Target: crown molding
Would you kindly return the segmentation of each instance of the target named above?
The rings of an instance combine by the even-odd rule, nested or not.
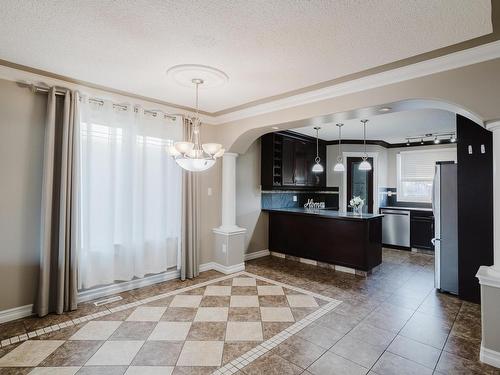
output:
[[[274,100],[239,110],[222,114],[203,112],[201,118],[204,123],[214,125],[223,124],[294,107],[384,86],[409,80],[499,58],[500,58],[500,39],[490,43],[412,64],[346,81],[329,86]],[[66,86],[93,94],[120,98],[122,100],[134,99],[147,105],[156,104],[172,112],[180,110],[193,112],[193,109],[155,99],[98,85],[88,82],[78,80],[22,65],[0,60],[0,78],[12,81],[41,82],[50,85]]]
[[[500,40],[486,44],[413,64],[351,80],[323,88],[295,95],[225,114],[215,117],[215,124],[222,124],[236,121],[251,117],[328,99],[405,81],[471,65],[495,59],[500,57]]]

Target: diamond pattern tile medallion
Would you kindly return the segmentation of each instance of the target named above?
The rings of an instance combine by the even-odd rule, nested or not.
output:
[[[124,374],[132,375],[194,373],[232,374],[247,366],[336,307],[341,302],[331,298],[245,272],[237,273],[164,293],[158,287],[158,294],[148,293],[146,298],[111,307],[107,310],[34,331],[28,336],[12,341],[13,350],[1,352],[0,368],[6,368],[25,373],[26,368],[33,374]],[[2,348],[11,344],[11,340],[1,342]],[[53,337],[63,338],[56,341]]]

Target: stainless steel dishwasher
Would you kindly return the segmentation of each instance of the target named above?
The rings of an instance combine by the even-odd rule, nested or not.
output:
[[[380,212],[384,215],[382,221],[382,244],[389,245],[405,247],[410,247],[410,211],[386,209],[381,209]]]

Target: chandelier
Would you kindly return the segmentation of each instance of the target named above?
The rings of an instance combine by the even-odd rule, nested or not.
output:
[[[196,88],[196,109],[195,118],[188,118],[188,140],[175,143],[169,147],[169,152],[179,166],[188,171],[194,172],[198,172],[206,170],[212,167],[216,163],[216,159],[222,156],[225,151],[221,144],[215,143],[201,143],[200,134],[201,122],[199,118],[198,100],[199,86],[204,83],[203,79],[196,78],[191,80]]]

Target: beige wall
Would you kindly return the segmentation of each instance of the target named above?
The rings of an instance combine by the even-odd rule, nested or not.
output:
[[[29,89],[19,87],[13,82],[0,79],[0,297],[0,311],[33,303],[36,292],[39,262],[40,201],[41,197],[42,166],[46,96],[42,94],[33,95]],[[201,220],[201,237],[200,264],[213,261],[213,239],[212,228],[220,226],[221,194],[221,160],[213,168],[200,174]],[[213,126],[203,126],[203,142],[214,141],[216,137]],[[209,187],[213,193],[208,195]]]
[[[500,58],[484,62],[387,85],[327,99],[321,100],[257,115],[239,120],[228,122],[219,126],[219,141],[234,152],[245,152],[246,148],[257,138],[270,131],[272,126],[279,125],[282,130],[296,128],[327,121],[329,115],[364,108],[368,108],[409,99],[423,99],[453,104],[462,109],[465,116],[468,111],[485,121],[500,119],[500,107],[498,103],[498,87],[500,87]]]
[[[20,88],[13,82],[0,80],[0,311],[33,303],[35,297],[39,264],[39,235],[42,165],[46,96],[33,94],[25,88]]]
[[[200,264],[211,262],[214,260],[214,237],[212,229],[221,226],[221,184],[222,160],[219,159],[214,167],[204,172],[200,173],[200,177],[201,219],[201,239],[200,260]],[[214,126],[204,125],[202,129],[202,142],[215,142],[214,130]]]
[[[261,167],[260,162],[261,150],[260,139],[252,144],[245,153],[238,156],[236,167],[236,216],[237,226],[247,229],[245,240],[245,253],[249,253],[268,249],[268,215],[261,212],[261,187],[260,183],[261,173]]]

